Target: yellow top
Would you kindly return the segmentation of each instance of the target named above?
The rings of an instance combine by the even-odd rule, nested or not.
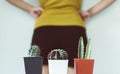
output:
[[[35,28],[37,28],[43,26],[80,26],[85,28],[85,26],[84,22],[78,12],[79,11],[81,6],[82,0],[40,0],[40,4],[42,8],[43,6],[44,10],[43,13],[38,17],[36,23]]]

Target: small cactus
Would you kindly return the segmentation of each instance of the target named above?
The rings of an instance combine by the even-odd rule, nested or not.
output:
[[[33,57],[37,57],[40,56],[41,51],[40,50],[38,46],[36,45],[32,45],[30,49],[29,48],[29,53],[28,54]]]
[[[51,60],[63,60],[68,59],[68,55],[66,51],[62,49],[55,49],[51,51],[48,55],[48,59]]]

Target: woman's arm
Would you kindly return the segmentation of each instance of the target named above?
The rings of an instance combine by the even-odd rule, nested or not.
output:
[[[116,1],[114,0],[102,0],[90,9],[88,11],[90,14],[90,16],[94,16],[96,14],[100,12],[109,6]]]
[[[103,10],[109,6],[116,1],[114,0],[102,0],[90,9],[87,11],[80,11],[80,15],[81,15],[84,21],[86,21],[91,17],[95,15]]]
[[[8,2],[23,10],[29,13],[36,18],[39,16],[40,16],[40,15],[43,11],[43,9],[41,7],[37,8],[27,3],[22,0],[7,0]]]
[[[30,12],[34,7],[31,5],[27,3],[22,0],[7,0],[8,2],[16,6],[29,13],[30,13]]]

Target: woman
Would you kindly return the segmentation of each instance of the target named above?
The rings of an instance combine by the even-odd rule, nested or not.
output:
[[[84,22],[88,20],[90,18],[103,10],[107,7],[111,5],[115,0],[102,0],[90,9],[87,11],[82,11],[80,10],[82,2],[82,0],[40,0],[41,6],[42,7],[37,8],[27,3],[26,3],[22,0],[8,0],[9,2],[18,7],[24,10],[29,13],[33,16],[37,18],[37,19],[36,23],[33,37],[32,42],[32,44],[37,44],[40,48],[42,52],[42,54],[41,54],[44,58],[43,74],[48,74],[47,57],[48,53],[53,49],[57,48],[61,48],[67,51],[69,55],[69,59],[70,61],[69,63],[68,74],[74,74],[73,65],[73,58],[76,58],[77,56],[77,49],[78,41],[80,36],[83,36],[85,44],[86,45],[87,38],[86,35],[86,30]]]

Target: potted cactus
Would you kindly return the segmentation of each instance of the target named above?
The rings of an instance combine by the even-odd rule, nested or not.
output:
[[[74,64],[75,74],[93,74],[94,61],[95,60],[90,58],[91,53],[90,46],[90,40],[89,38],[86,46],[86,51],[84,47],[83,37],[80,37],[78,45],[78,58],[75,58],[74,60]]]
[[[32,45],[30,49],[29,50],[29,54],[28,52],[29,56],[30,57],[24,57],[25,70],[26,74],[42,74],[42,68],[43,62],[43,58],[44,57],[40,56],[40,52],[41,52],[38,46],[36,45]]]
[[[62,49],[55,49],[51,51],[48,55],[48,64],[49,70],[49,74],[67,74],[68,70],[68,56],[67,52]]]

